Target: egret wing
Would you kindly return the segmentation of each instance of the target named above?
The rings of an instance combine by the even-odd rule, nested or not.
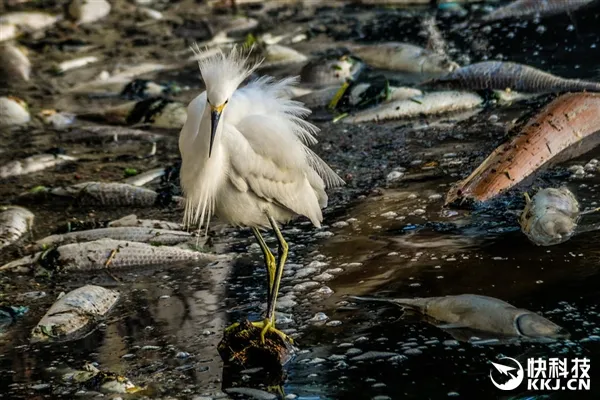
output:
[[[204,91],[189,103],[187,110],[187,117],[180,133],[179,142],[179,149],[183,157],[184,153],[188,150],[193,148],[192,144],[199,133],[200,125],[207,101],[207,93]]]
[[[255,195],[267,201],[272,202],[293,212],[308,217],[316,226],[320,226],[322,215],[320,204],[327,199],[324,189],[324,184],[322,180],[307,162],[303,144],[293,135],[282,134],[278,128],[286,125],[277,119],[261,116],[250,116],[236,127],[230,125],[226,126],[226,138],[230,156],[231,167],[229,173],[231,181],[238,190],[243,191],[251,190]]]

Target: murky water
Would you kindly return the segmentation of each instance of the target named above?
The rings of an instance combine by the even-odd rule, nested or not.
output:
[[[1,304],[29,306],[30,311],[0,337],[0,397],[13,399],[70,398],[83,389],[62,384],[45,373],[46,367],[79,366],[86,361],[98,362],[100,368],[125,375],[139,385],[149,385],[148,397],[184,399],[225,396],[221,391],[233,387],[283,385],[284,393],[303,399],[344,399],[528,398],[495,389],[489,379],[490,363],[502,355],[517,358],[578,356],[591,358],[591,392],[554,392],[551,398],[598,398],[595,361],[600,359],[600,314],[597,305],[600,300],[600,232],[581,233],[562,245],[545,248],[533,246],[518,228],[516,212],[523,207],[522,191],[532,187],[567,185],[580,200],[582,208],[598,207],[600,176],[571,181],[564,168],[600,157],[600,148],[541,173],[529,186],[517,188],[490,207],[478,210],[443,209],[443,198],[452,183],[465,176],[501,142],[515,119],[545,103],[549,97],[505,107],[487,107],[481,112],[435,119],[354,126],[331,122],[318,112],[313,118],[322,130],[316,150],[348,183],[346,187],[333,192],[321,231],[301,219],[283,230],[291,249],[280,296],[285,300],[280,327],[296,338],[300,353],[286,368],[285,381],[261,382],[261,372],[239,376],[224,368],[216,349],[224,327],[242,318],[259,319],[266,298],[261,254],[248,230],[223,229],[211,232],[214,252],[234,251],[241,256],[231,266],[192,264],[118,271],[114,278],[106,274],[41,277],[0,275]],[[64,90],[116,66],[147,61],[169,63],[177,60],[192,40],[203,40],[202,9],[191,1],[151,3],[171,18],[142,25],[144,18],[132,18],[133,3],[118,1],[108,19],[77,29],[65,22],[37,38],[24,37],[21,42],[30,48],[34,71],[31,83],[0,88],[0,94],[19,95],[30,104],[33,114],[44,108],[78,111],[117,104],[125,100],[74,98],[63,94]],[[600,80],[599,8],[526,22],[499,22],[475,30],[454,28],[484,5],[480,4],[438,13],[438,21],[458,62],[500,59],[526,63],[563,76]],[[153,144],[141,140],[65,141],[64,134],[36,126],[0,133],[0,163],[47,151],[64,151],[80,160],[46,171],[0,181],[1,203],[20,204],[19,194],[40,185],[51,187],[89,181],[120,181],[127,167],[143,171],[178,163],[177,129],[161,131],[166,137],[157,142],[156,154],[148,156]],[[475,344],[462,341],[458,332],[442,330],[388,305],[348,302],[347,295],[402,297],[438,296],[467,293],[489,295],[541,314],[572,332],[572,339],[551,344]],[[314,13],[305,9],[286,8],[259,15],[262,29],[278,34],[298,28],[309,33],[309,40],[293,46],[308,55],[347,40],[400,40],[422,45],[427,41],[419,35],[418,18],[432,11],[425,7],[397,8],[324,7]],[[95,333],[74,342],[31,346],[28,334],[60,292],[73,289],[85,283],[101,284],[124,293],[118,307]],[[170,207],[145,209],[88,207],[43,199],[26,203],[36,217],[34,232],[36,240],[62,228],[67,222],[111,220],[133,213],[141,217],[180,221],[183,213]],[[187,103],[203,89],[195,64],[184,68],[147,76],[157,82],[173,82],[184,89],[173,98]],[[64,48],[71,43],[98,46],[84,54],[100,55],[103,62],[58,76],[50,74],[50,62],[81,56]],[[59,11],[64,2],[35,2],[11,7],[13,11],[46,5],[48,11]],[[406,176],[397,183],[388,183],[385,176],[402,167]],[[1,263],[20,256],[20,250],[12,248],[0,253]],[[47,295],[38,299],[23,298],[21,294],[43,290]],[[162,181],[147,186],[164,192],[170,186]],[[372,351],[394,353],[361,358],[353,358]],[[585,223],[599,223],[600,215],[589,215]],[[391,81],[404,82],[406,77],[394,75]],[[267,242],[275,247],[275,237],[267,237]],[[274,70],[277,75],[298,72]]]

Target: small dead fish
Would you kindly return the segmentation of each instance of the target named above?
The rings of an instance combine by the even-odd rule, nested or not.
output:
[[[208,262],[229,259],[229,256],[206,253],[169,246],[154,246],[149,244],[108,239],[101,239],[94,241],[63,245],[57,248],[36,253],[8,263],[0,267],[0,271],[7,271],[19,273],[27,273],[38,264],[47,269],[57,268],[62,271],[102,271],[108,268],[115,269],[120,268],[172,264],[187,261],[204,261]]]
[[[78,115],[79,118],[96,121],[100,120],[108,123],[133,125],[134,124],[148,124],[154,127],[163,128],[181,129],[187,117],[187,107],[182,103],[162,97],[154,97],[148,99],[136,102],[130,102],[98,112],[84,113]]]
[[[534,243],[541,246],[548,246],[558,244],[569,240],[575,232],[580,215],[579,204],[576,198],[566,187],[556,189],[551,188],[542,189],[531,198],[526,194],[526,205],[520,216],[520,223],[523,233]]]
[[[177,230],[184,230],[183,224],[166,221],[145,219],[139,219],[135,214],[131,214],[117,220],[112,221],[107,224],[108,227],[141,227],[158,229]]]
[[[82,337],[92,332],[95,327],[93,325],[108,314],[117,302],[119,298],[119,293],[99,286],[87,285],[70,292],[59,298],[42,318],[32,331],[31,342],[64,341]]]
[[[583,91],[596,92],[600,91],[600,83],[575,79],[565,79],[526,65],[511,62],[493,61],[485,61],[460,68],[444,76],[423,83],[422,87],[450,89],[477,90],[491,89],[496,90],[507,90],[528,93],[542,93]]]
[[[76,161],[77,159],[73,157],[59,154],[58,155],[50,154],[39,154],[24,158],[26,159],[12,161],[4,165],[0,166],[0,179],[5,178],[33,173],[49,168],[57,166],[66,163]]]
[[[0,45],[0,78],[9,83],[13,81],[29,81],[31,72],[31,63],[25,52],[20,48],[8,42]]]
[[[31,32],[48,28],[63,18],[59,15],[53,15],[41,12],[34,12],[26,11],[24,12],[11,12],[0,16],[0,24],[4,24],[16,26],[20,32]]]
[[[356,79],[363,69],[364,65],[361,61],[352,56],[346,55],[340,56],[335,55],[320,57],[310,61],[303,67],[300,73],[300,79],[302,83],[318,87],[322,86],[339,85],[343,84],[348,79]]]
[[[350,45],[349,47],[352,52],[363,60],[369,65],[376,68],[410,73],[433,74],[439,74],[453,71],[460,66],[456,63],[448,60],[446,57],[417,46],[408,43],[396,42],[390,42],[381,44],[369,45]]]
[[[105,142],[109,140],[115,141],[124,140],[144,140],[152,142],[162,139],[164,135],[159,134],[148,131],[108,125],[96,125],[92,126],[76,127],[67,132],[61,132],[60,137],[61,141],[73,142],[84,141],[93,142],[97,141],[101,142]]]
[[[77,24],[86,24],[91,23],[106,17],[110,13],[111,7],[110,3],[105,0],[73,0],[68,7],[68,11],[71,17],[75,20]]]
[[[585,5],[590,3],[595,0],[516,0],[509,4],[498,8],[481,18],[482,21],[495,21],[508,18],[528,18],[536,16],[534,15],[549,16],[559,14],[566,12],[573,11]]]
[[[19,239],[26,233],[31,230],[34,218],[34,214],[25,208],[14,206],[0,206],[0,249],[1,249],[15,242]]]
[[[64,61],[56,65],[54,69],[57,74],[62,74],[66,72],[71,70],[80,68],[90,64],[98,62],[100,58],[93,56],[85,56],[87,57],[82,57],[75,59]]]
[[[50,195],[73,198],[80,204],[87,205],[119,206],[148,207],[155,205],[158,197],[158,193],[152,190],[139,187],[123,183],[109,182],[86,182],[70,186],[55,188],[49,190]],[[179,201],[175,197],[173,201]]]
[[[356,297],[351,298],[368,301],[380,301],[389,303],[412,310],[445,324],[438,327],[448,329],[472,329],[477,331],[488,332],[508,336],[515,336],[534,339],[550,338],[555,339],[566,338],[570,336],[566,330],[543,317],[528,310],[517,308],[510,304],[498,299],[486,296],[469,294],[462,295],[424,298],[404,299],[388,299]]]
[[[149,243],[157,245],[175,245],[190,240],[193,234],[177,230],[169,230],[140,227],[108,227],[105,228],[77,231],[61,234],[52,235],[36,241],[37,247],[41,250],[58,244],[61,245],[71,243],[87,241],[92,241],[104,238],[116,240]]]
[[[0,127],[7,127],[27,124],[31,119],[28,107],[26,102],[14,96],[2,96],[0,99]]]
[[[483,99],[475,93],[452,91],[443,91],[430,93],[404,100],[399,100],[381,104],[375,107],[360,111],[342,120],[344,123],[355,123],[417,117],[421,115],[431,115],[440,114],[448,112],[468,110],[475,108],[483,103]]]
[[[122,182],[124,183],[136,186],[143,186],[148,183],[152,181],[165,175],[166,171],[165,168],[157,168],[150,170],[126,179]]]

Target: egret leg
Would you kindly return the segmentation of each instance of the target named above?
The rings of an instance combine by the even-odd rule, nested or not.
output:
[[[267,305],[269,305],[271,301],[272,291],[276,270],[276,262],[275,258],[271,252],[260,232],[257,228],[253,227],[252,231],[260,246],[264,256],[265,264],[267,271]],[[256,322],[252,322],[252,324],[258,327],[263,328],[263,326],[267,326],[266,319],[264,321]],[[240,325],[238,321],[225,329],[225,333],[226,332],[230,331]],[[261,334],[261,338],[264,344],[264,334]]]
[[[264,344],[264,337],[267,332],[271,331],[279,335],[282,339],[293,343],[293,340],[282,332],[276,329],[275,324],[275,310],[278,293],[285,263],[287,259],[288,251],[288,245],[283,237],[276,221],[270,216],[268,216],[271,225],[276,234],[279,243],[278,252],[279,259],[278,259],[274,282],[270,297],[270,301],[267,306],[267,314],[264,323],[262,324],[261,339]],[[259,326],[257,323],[255,326]]]

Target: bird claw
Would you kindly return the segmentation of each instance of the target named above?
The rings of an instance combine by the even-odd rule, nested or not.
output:
[[[260,336],[262,344],[265,344],[265,337],[268,331],[275,333],[285,342],[294,343],[292,338],[288,336],[279,330],[275,328],[274,320],[269,319],[265,319],[264,321],[260,321],[252,322],[252,325],[258,328],[262,328]]]

